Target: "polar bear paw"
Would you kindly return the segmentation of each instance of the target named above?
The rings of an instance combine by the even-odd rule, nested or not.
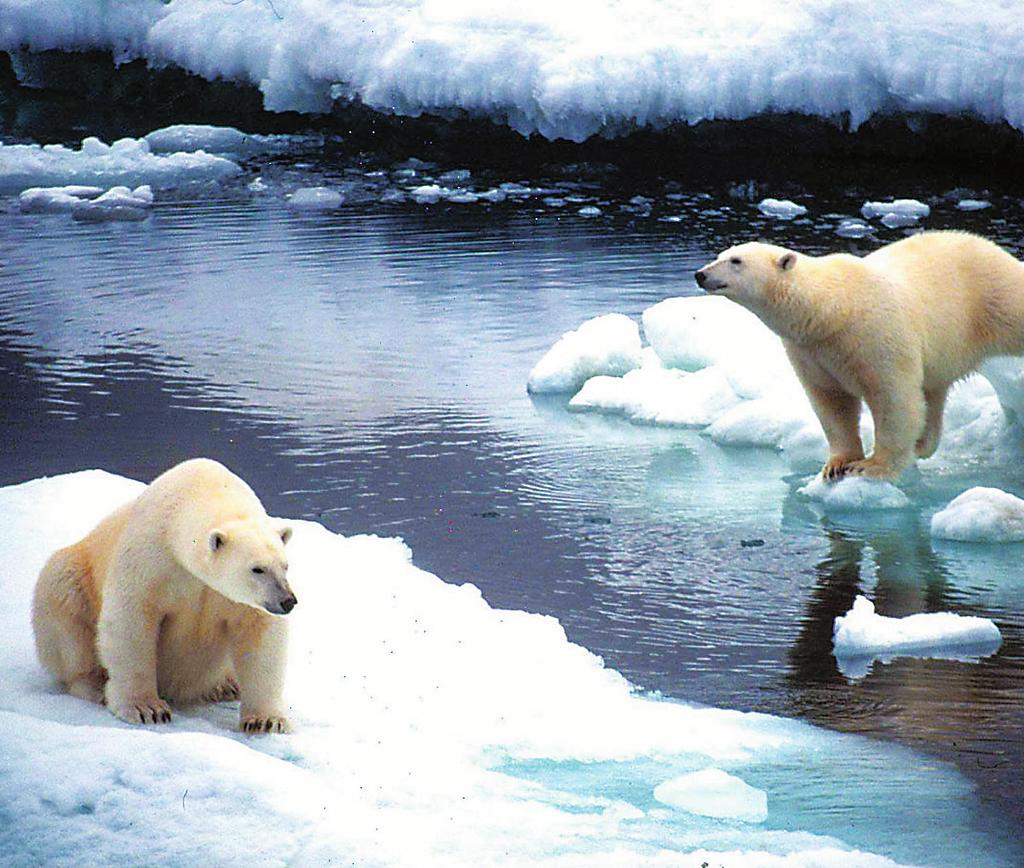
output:
[[[172,717],[170,708],[167,703],[155,695],[129,697],[112,702],[108,695],[107,700],[107,707],[116,716],[122,720],[135,724],[158,724],[171,722]]]
[[[824,465],[821,472],[822,479],[833,481],[841,479],[849,470],[851,466],[859,461],[863,461],[863,455],[838,454],[830,456],[828,460]]]
[[[856,476],[873,479],[892,480],[897,474],[889,463],[871,458],[848,462],[843,471],[842,476]]]
[[[256,714],[243,716],[240,722],[240,729],[247,734],[282,733],[291,732],[291,726],[287,718],[282,715],[265,715]]]
[[[238,700],[240,695],[240,690],[237,681],[232,677],[227,677],[222,683],[212,688],[201,697],[202,702],[215,703]]]

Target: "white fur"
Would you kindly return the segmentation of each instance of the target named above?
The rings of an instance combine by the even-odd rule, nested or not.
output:
[[[217,462],[196,458],[177,465],[154,480],[138,498],[108,516],[80,542],[56,552],[44,566],[37,584],[32,612],[39,659],[73,695],[106,704],[113,714],[132,723],[157,723],[171,720],[166,701],[191,702],[241,698],[241,727],[248,731],[288,731],[281,698],[285,665],[287,621],[281,617],[295,602],[288,583],[285,545],[291,530],[272,521],[248,485]]]
[[[929,457],[938,446],[946,392],[954,382],[970,373],[988,356],[1024,353],[1024,264],[990,241],[965,232],[946,231],[921,233],[883,247],[862,259],[845,253],[814,257],[762,243],[747,243],[727,250],[696,274],[707,291],[724,295],[754,312],[783,339],[787,352],[821,422],[830,446],[830,457],[822,472],[829,479],[851,474],[894,479],[915,457]],[[858,426],[862,399],[870,406],[875,426],[875,453],[865,459]]]

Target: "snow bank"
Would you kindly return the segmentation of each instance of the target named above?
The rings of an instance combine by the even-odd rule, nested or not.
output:
[[[533,393],[547,393],[576,391],[591,377],[604,374],[620,376],[639,366],[641,362],[641,343],[639,329],[636,323],[622,314],[608,314],[585,321],[577,330],[566,332],[553,347],[544,355],[529,374],[528,390]]]
[[[203,152],[160,155],[152,153],[145,139],[124,138],[108,145],[93,136],[83,140],[80,149],[74,150],[61,145],[0,145],[0,193],[22,191],[34,187],[57,187],[69,185],[109,188],[116,185],[170,187],[192,182],[217,180],[235,175],[240,171],[239,166],[230,160]]]
[[[36,662],[28,616],[34,579],[50,551],[80,537],[105,513],[139,493],[141,484],[94,470],[0,489],[3,613],[0,617],[0,814],[0,850],[13,864],[103,866],[133,861],[164,865],[331,864],[444,866],[641,864],[653,855],[728,852],[730,864],[892,866],[885,858],[847,850],[838,840],[787,826],[781,814],[770,831],[754,826],[722,836],[721,821],[667,816],[650,794],[687,810],[700,793],[712,816],[762,821],[765,795],[743,780],[842,756],[840,745],[859,741],[786,720],[659,701],[638,696],[625,680],[584,649],[569,642],[553,618],[490,608],[473,585],[451,586],[413,566],[402,541],[372,537],[340,538],[315,523],[293,522],[290,577],[300,602],[292,614],[287,699],[295,734],[249,738],[237,734],[237,703],[177,709],[173,723],[157,728],[131,727],[99,707],[60,693]],[[856,774],[843,766],[815,772],[820,796],[848,805]],[[561,768],[575,769],[576,783],[552,786],[516,773],[517,762],[556,775]],[[959,786],[931,773],[926,783],[948,804]],[[638,783],[635,799],[620,788],[623,774]],[[874,791],[857,794],[855,803],[870,807],[878,797]],[[879,748],[871,745],[862,760],[869,769]]]
[[[851,661],[846,672],[865,674],[872,658],[887,660],[897,656],[939,657],[946,659],[965,659],[960,655],[987,656],[997,651],[1002,641],[998,627],[989,619],[945,612],[916,614],[900,618],[893,618],[877,615],[873,604],[865,597],[858,595],[850,612],[835,619],[833,633],[834,656],[841,661]]]
[[[643,334],[649,345],[643,348],[628,317],[608,321],[607,333],[586,323],[586,340],[571,332],[556,344],[531,373],[530,391],[574,391],[568,409],[619,415],[638,423],[702,428],[711,440],[723,446],[766,448],[782,452],[792,471],[802,473],[819,470],[827,455],[827,441],[779,340],[755,315],[722,297],[702,296],[665,299],[642,313]],[[934,474],[961,473],[964,468],[982,463],[996,464],[1010,460],[1019,436],[1013,421],[1024,409],[1024,359],[999,357],[983,364],[984,375],[973,375],[951,388],[946,407],[943,436],[937,453],[917,466]],[[834,509],[903,508],[907,498],[895,487],[864,480],[846,480],[842,486],[811,483],[802,492]],[[866,407],[861,420],[861,436],[869,452],[873,441],[873,423]]]
[[[204,0],[130,0],[112,5],[104,0],[23,0],[5,4],[0,30],[0,49],[111,49],[119,61],[141,56],[157,66],[173,63],[208,79],[229,78],[259,86],[270,111],[328,112],[335,100],[358,100],[372,108],[399,115],[460,114],[489,118],[521,132],[580,141],[598,132],[612,135],[640,126],[747,118],[768,112],[793,112],[834,119],[846,116],[855,128],[876,113],[932,111],[956,116],[965,113],[1024,129],[1024,96],[1017,84],[1024,76],[1019,16],[1014,4],[982,4],[940,0],[907,15],[899,5],[852,4],[843,0],[744,0],[710,17],[702,0],[644,0],[626,5],[607,0],[585,6],[528,0],[511,6],[497,0],[388,0],[353,4],[319,0],[277,0],[273,2],[209,3]],[[15,63],[24,78],[31,77],[26,64]]]
[[[1024,541],[1024,500],[997,488],[974,487],[956,497],[944,508],[933,516],[931,522],[931,533],[934,537],[951,540],[994,543]]]
[[[698,815],[756,823],[764,822],[768,815],[768,801],[766,792],[750,786],[739,778],[718,769],[708,769],[671,779],[658,786],[653,793],[657,800],[669,805]]]

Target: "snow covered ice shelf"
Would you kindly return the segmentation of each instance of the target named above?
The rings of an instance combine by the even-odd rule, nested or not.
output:
[[[136,0],[115,4],[100,0],[3,0],[0,50],[109,49],[119,61],[140,57],[155,65],[173,63],[208,79],[226,78],[258,85],[271,111],[327,112],[335,99],[357,99],[373,109],[404,115],[465,113],[496,120],[522,133],[581,140],[593,134],[717,118],[742,119],[769,112],[795,112],[827,118],[846,116],[854,127],[881,111],[967,113],[1024,128],[1024,95],[1016,85],[1024,75],[1018,10],[1013,3],[967,4],[954,0],[932,3],[908,17],[900,5],[851,4],[842,0],[743,0],[710,13],[700,0],[641,0],[632,4],[525,1],[512,6],[495,0],[381,0],[345,4],[330,0],[278,0],[274,2],[210,3],[200,0]]]
[[[205,864],[321,865],[333,860],[365,865],[699,865],[708,859],[739,865],[887,866],[895,863],[871,850],[914,864],[933,864],[947,846],[984,847],[965,826],[969,786],[958,774],[930,763],[926,776],[908,751],[825,732],[793,721],[644,698],[588,651],[568,642],[560,625],[550,617],[491,609],[473,586],[452,586],[413,566],[401,540],[368,537],[342,538],[313,523],[296,522],[290,553],[292,582],[301,601],[292,618],[288,698],[297,731],[293,735],[247,739],[234,731],[238,712],[228,705],[177,710],[173,724],[155,730],[122,724],[101,708],[58,692],[35,660],[28,615],[35,576],[52,549],[79,538],[107,511],[137,494],[141,484],[97,470],[0,488],[1,542],[7,566],[0,579],[5,606],[0,637],[0,851],[20,865]],[[837,804],[858,817],[843,833],[856,835],[860,851],[830,837]],[[912,797],[893,807],[885,797],[893,773]],[[926,841],[892,833],[900,827],[929,829]]]

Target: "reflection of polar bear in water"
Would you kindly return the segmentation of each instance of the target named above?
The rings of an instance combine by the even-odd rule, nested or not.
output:
[[[33,622],[39,659],[73,695],[105,704],[114,715],[133,723],[169,722],[171,712],[164,699],[183,702],[241,699],[241,728],[247,731],[287,731],[281,696],[285,666],[286,620],[272,616],[287,614],[297,603],[286,579],[287,565],[284,547],[292,531],[270,519],[250,487],[220,464],[205,458],[182,462],[153,481],[138,498],[113,512],[82,540],[53,554],[39,576],[34,599]]]
[[[987,356],[1024,353],[1024,265],[992,242],[965,232],[945,231],[918,234],[886,246],[861,259],[845,253],[814,257],[758,242],[730,248],[695,274],[699,285],[709,292],[723,295],[751,310],[779,335],[827,436],[831,454],[822,471],[827,479],[853,474],[882,478],[896,477],[915,457],[929,457],[938,446],[946,393],[954,382],[975,370]],[[858,426],[862,398],[871,409],[875,428],[875,453],[865,459]]]

